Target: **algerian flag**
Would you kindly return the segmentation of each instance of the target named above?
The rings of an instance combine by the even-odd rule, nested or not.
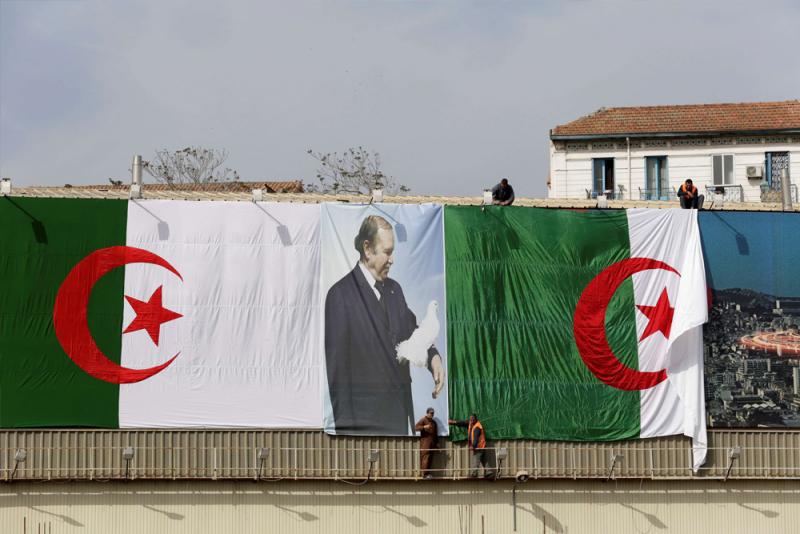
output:
[[[0,203],[0,245],[4,288],[0,293],[0,427],[63,426],[134,427],[320,427],[322,420],[319,270],[319,206],[236,202],[134,201],[4,198]]]
[[[0,427],[92,426],[97,427],[321,427],[323,386],[320,275],[320,206],[282,203],[32,199],[0,198]],[[700,326],[706,319],[706,290],[695,212],[687,210],[576,211],[454,207],[445,210],[446,265],[450,406],[457,417],[478,411],[490,437],[530,437],[544,439],[610,440],[684,433],[694,438],[696,467],[702,462],[705,440]]]
[[[703,463],[706,449],[701,326],[707,319],[706,285],[696,214],[693,210],[576,211],[516,208],[447,207],[445,212],[451,412],[460,417],[477,410],[490,437],[596,441],[683,434],[693,437],[695,470]]]
[[[76,426],[116,427],[118,423],[118,385],[93,378],[66,356],[54,332],[53,313],[56,294],[74,265],[98,249],[125,244],[127,202],[115,200],[36,199],[0,197],[0,428],[27,427]],[[88,325],[98,346],[112,362],[119,363],[121,344],[124,270],[115,268],[95,283],[88,305]]]

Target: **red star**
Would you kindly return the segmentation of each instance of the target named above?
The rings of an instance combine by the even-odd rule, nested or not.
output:
[[[641,342],[652,334],[660,331],[667,340],[669,337],[671,325],[673,319],[674,309],[670,304],[666,288],[664,288],[655,306],[636,305],[637,307],[649,320],[648,324],[639,341]]]
[[[148,302],[142,301],[126,295],[125,297],[136,313],[136,317],[128,326],[123,333],[127,333],[145,329],[154,343],[158,345],[161,324],[182,317],[182,315],[162,307],[162,286],[159,286],[151,296]]]

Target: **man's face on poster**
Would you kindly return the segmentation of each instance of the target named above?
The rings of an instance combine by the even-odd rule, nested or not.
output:
[[[388,278],[389,272],[394,260],[393,256],[395,240],[394,242],[394,231],[390,229],[379,228],[374,242],[371,247],[369,245],[365,246],[365,264],[367,268],[377,280],[384,281]]]

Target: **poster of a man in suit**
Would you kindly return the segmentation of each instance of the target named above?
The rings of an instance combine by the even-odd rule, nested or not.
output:
[[[447,416],[444,297],[444,267],[441,206],[382,205],[364,206],[325,206],[323,210],[323,291],[327,292],[324,305],[325,323],[324,347],[328,392],[325,411],[325,429],[328,433],[347,435],[413,435],[414,422],[432,402],[438,414]]]

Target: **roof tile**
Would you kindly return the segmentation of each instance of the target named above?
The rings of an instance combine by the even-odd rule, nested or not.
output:
[[[127,199],[129,195],[127,186],[101,186],[50,187],[21,187],[13,189],[12,196],[42,198],[76,198]],[[252,201],[252,193],[250,189],[234,191],[180,190],[159,188],[153,189],[149,183],[143,189],[144,199],[164,199],[194,201],[199,200],[222,201]],[[264,201],[304,203],[337,202],[342,203],[365,204],[370,203],[370,197],[366,195],[329,195],[313,193],[284,193],[265,196]],[[384,197],[386,203],[409,204],[438,203],[448,205],[467,205],[480,206],[483,200],[482,196],[472,197],[417,196],[404,195]],[[546,199],[517,197],[513,206],[570,209],[591,209],[597,207],[597,200],[585,199]],[[677,199],[668,201],[609,200],[609,208],[620,209],[639,207],[664,209],[677,207]],[[781,211],[781,203],[746,202],[742,203],[726,202],[724,209],[734,211]],[[794,211],[800,211],[800,204],[795,204]]]
[[[604,108],[566,124],[557,126],[551,132],[551,137],[563,136],[683,133],[714,133],[760,131],[800,130],[800,99],[778,102],[738,103]]]
[[[296,181],[252,181],[248,182],[234,181],[220,182],[171,184],[163,183],[145,183],[142,188],[148,191],[169,192],[203,192],[207,193],[220,192],[241,192],[250,194],[253,189],[263,189],[268,193],[304,193],[303,182],[298,180]],[[128,191],[131,184],[111,185],[79,185],[69,186],[69,188],[80,190],[84,189],[116,191]]]

